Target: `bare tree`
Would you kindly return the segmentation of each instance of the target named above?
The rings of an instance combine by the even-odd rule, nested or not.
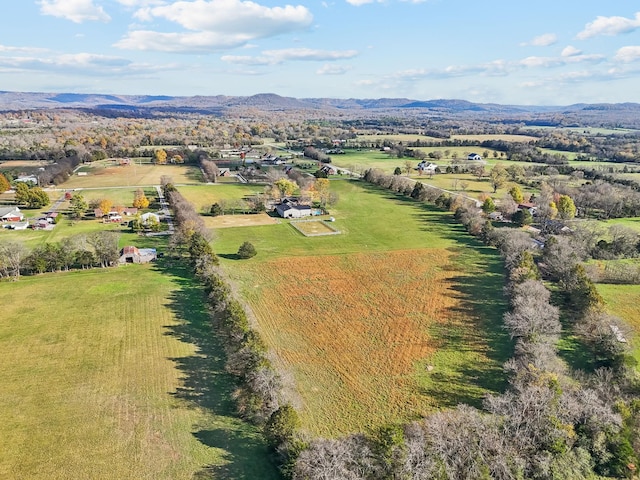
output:
[[[328,440],[320,439],[313,442],[308,449],[302,452],[298,459],[292,476],[293,480],[366,480],[375,477],[376,467],[373,453],[364,436],[360,435],[352,435],[346,438],[338,440]]]
[[[13,241],[2,241],[0,244],[0,278],[10,278],[17,281],[20,277],[20,270],[28,254],[27,250],[21,243]]]

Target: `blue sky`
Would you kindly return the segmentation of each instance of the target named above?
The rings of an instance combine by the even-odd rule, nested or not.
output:
[[[538,0],[534,2],[450,0],[180,0],[0,0],[4,5],[3,25],[0,31],[0,90],[17,91],[171,95],[246,95],[270,93],[301,98],[317,97],[356,98],[403,97],[422,100],[445,98],[512,104],[565,105],[582,102],[640,102],[640,3],[619,0],[599,1]]]

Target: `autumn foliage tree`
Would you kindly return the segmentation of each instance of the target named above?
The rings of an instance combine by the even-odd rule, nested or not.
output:
[[[134,194],[133,207],[140,209],[144,209],[148,207],[150,203],[143,190],[141,189],[137,189]]]
[[[107,198],[104,198],[99,201],[98,207],[102,213],[103,216],[106,215],[112,210],[113,204],[112,200],[111,200]]]
[[[4,175],[0,173],[0,193],[3,193],[11,188],[9,181],[7,179]]]
[[[167,162],[167,154],[165,150],[163,149],[159,149],[155,151],[154,155],[156,164],[160,165],[162,164],[166,164]]]

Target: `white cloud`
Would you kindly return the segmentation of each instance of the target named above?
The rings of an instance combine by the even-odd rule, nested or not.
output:
[[[557,35],[552,33],[548,33],[540,35],[534,38],[528,42],[521,43],[520,46],[549,46],[555,44],[557,41]]]
[[[372,3],[376,3],[376,2],[380,3],[380,0],[346,0],[347,2],[348,3],[354,6],[360,6]]]
[[[332,51],[317,50],[305,48],[295,48],[293,49],[271,50],[265,51],[259,56],[237,56],[227,55],[220,58],[225,62],[246,65],[275,65],[283,63],[287,61],[329,61],[353,58],[359,54],[356,50]]]
[[[197,0],[192,2],[180,1],[169,5],[150,8],[148,13],[153,17],[162,18],[176,23],[189,30],[198,31],[232,32],[257,30],[261,37],[284,31],[296,30],[310,25],[313,19],[309,10],[301,5],[295,6],[287,5],[283,7],[267,7],[251,1],[229,0],[219,0],[213,1]]]
[[[81,23],[85,21],[98,21],[107,22],[112,19],[104,10],[101,6],[94,5],[93,0],[43,0],[39,2],[42,14],[66,19],[76,23]]]
[[[129,7],[142,7],[150,5],[161,5],[165,3],[163,0],[117,0],[119,4]]]
[[[153,31],[139,30],[131,32],[124,38],[113,45],[122,49],[152,51],[159,51],[177,53],[200,53],[237,47],[241,46],[253,38],[241,34],[229,35],[222,33],[207,32],[185,33],[164,33]]]
[[[547,68],[560,66],[568,64],[587,62],[597,63],[605,60],[605,56],[598,54],[585,55],[576,50],[571,50],[564,52],[568,49],[564,48],[562,56],[558,57],[541,57],[533,56],[520,60],[519,64],[526,67],[535,68]]]
[[[21,54],[34,55],[41,54],[49,50],[43,48],[21,47],[17,47],[2,45],[0,45],[0,53],[14,53]]]
[[[582,51],[570,45],[569,45],[562,50],[561,55],[563,57],[570,57],[582,54]]]
[[[316,71],[316,74],[321,75],[341,75],[347,72],[351,68],[347,67],[333,64],[326,64]]]
[[[120,76],[127,73],[132,74],[140,71],[159,68],[159,66],[149,67],[136,66],[130,61],[124,58],[86,53],[54,55],[46,57],[41,56],[35,57],[24,56],[20,57],[0,57],[0,68],[18,71],[42,72],[47,73],[57,72],[81,74],[91,76]]]
[[[619,49],[616,54],[613,60],[619,61],[624,63],[628,63],[640,60],[640,46],[626,46]]]
[[[607,35],[612,36],[624,33],[630,32],[640,27],[640,12],[638,12],[633,19],[617,16],[608,17],[598,16],[594,21],[589,23],[585,26],[584,30],[578,33],[577,38],[583,40],[600,35]]]
[[[154,50],[172,52],[197,53],[241,46],[255,39],[265,38],[307,28],[312,24],[313,16],[305,6],[266,7],[251,1],[231,0],[197,0],[192,2],[180,1],[169,5],[141,8],[134,14],[138,20],[149,21],[160,18],[176,23],[190,32],[161,32],[146,30],[134,30],[114,45],[119,48],[138,50]]]

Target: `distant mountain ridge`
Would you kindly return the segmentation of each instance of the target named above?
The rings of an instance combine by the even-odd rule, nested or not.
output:
[[[321,112],[393,110],[402,111],[425,111],[442,114],[495,115],[513,115],[551,113],[555,112],[566,114],[578,112],[620,112],[621,114],[640,113],[640,103],[596,104],[579,104],[564,106],[543,106],[505,105],[490,103],[478,103],[457,99],[444,99],[418,100],[406,98],[383,98],[375,99],[301,98],[285,97],[271,93],[263,93],[250,96],[227,96],[223,95],[207,96],[126,95],[66,93],[22,92],[0,91],[0,111],[67,108],[126,110],[147,109],[155,109],[167,111],[202,112],[214,112],[219,113],[236,109],[254,109],[262,111],[312,111]]]

